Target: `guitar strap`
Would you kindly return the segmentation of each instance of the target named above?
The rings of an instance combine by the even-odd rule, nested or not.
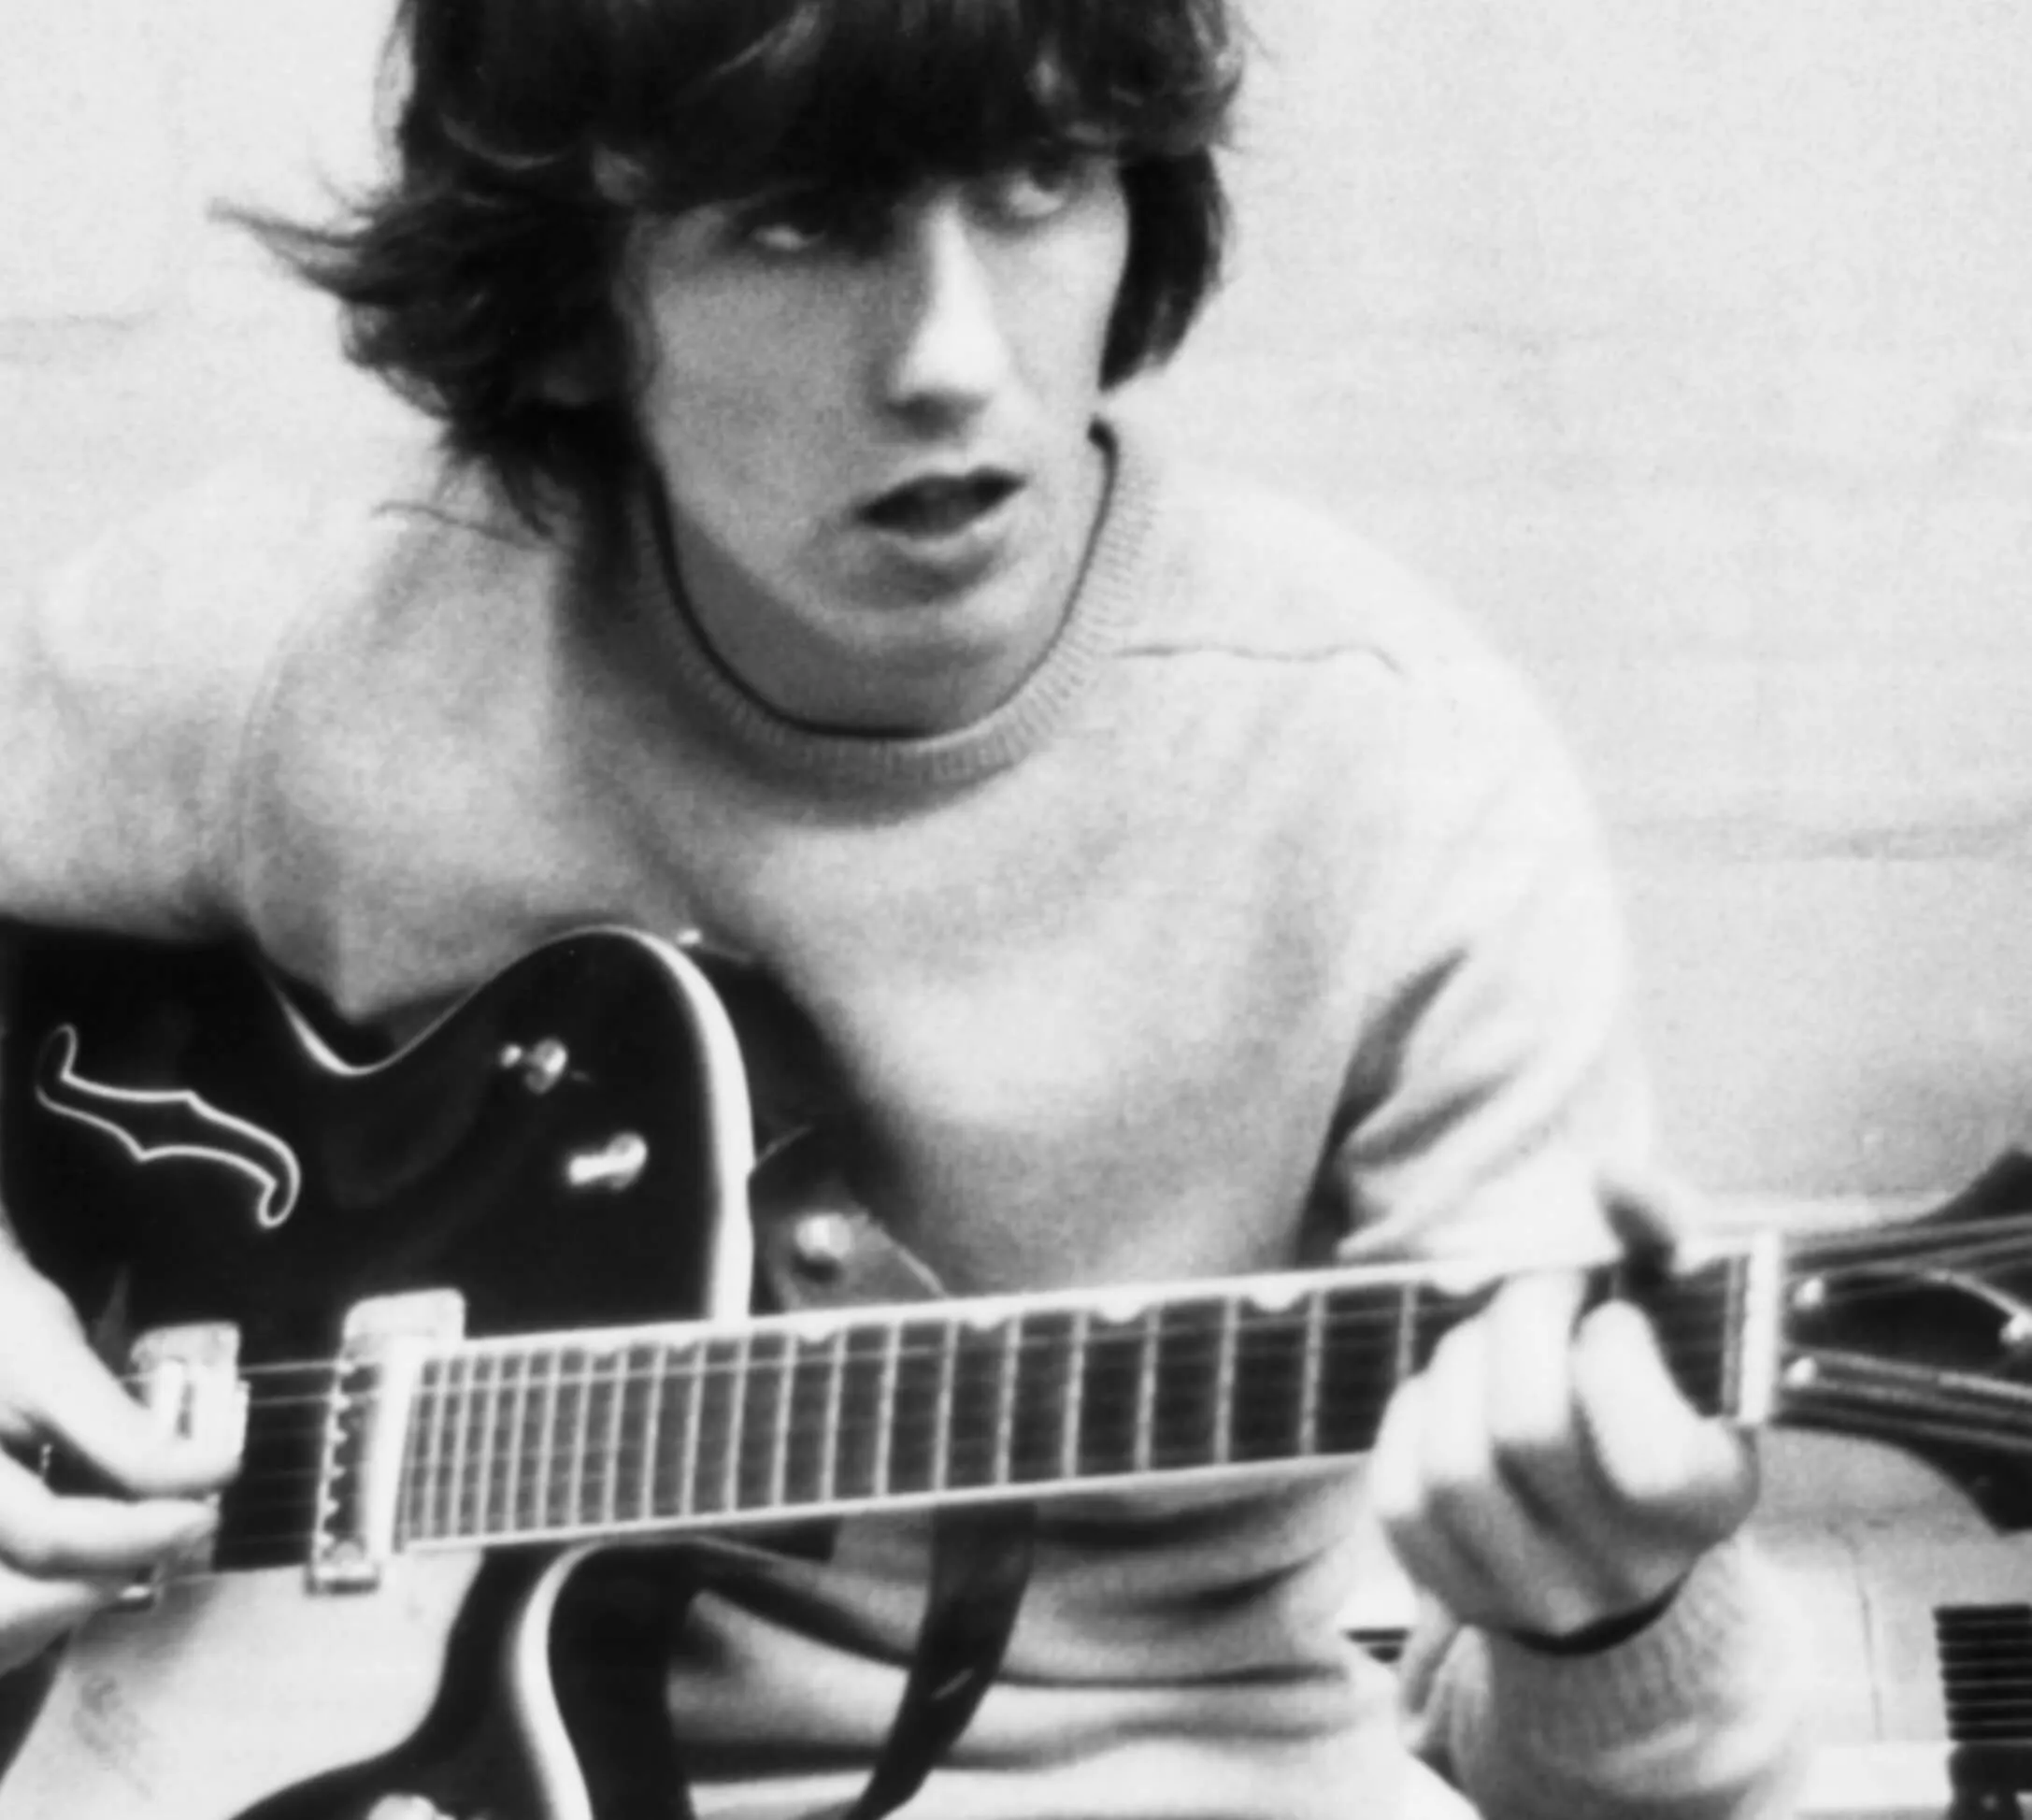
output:
[[[911,1799],[964,1730],[995,1679],[1015,1622],[1033,1557],[1034,1505],[947,1509],[934,1517],[929,1587],[901,1700],[866,1784],[852,1800],[813,1813],[809,1820],[880,1820]],[[582,1766],[594,1793],[594,1813],[624,1820],[649,1812],[643,1799],[653,1790],[657,1813],[670,1820],[695,1820],[683,1765],[683,1746],[658,1712],[653,1675],[616,1675],[579,1704],[586,1716],[572,1729],[594,1748]],[[661,1600],[640,1585],[622,1587],[603,1612],[597,1598],[578,1594],[570,1615],[585,1632],[571,1641],[570,1653],[581,1662],[661,1661],[693,1598],[702,1591],[733,1584],[765,1566],[748,1545],[709,1541],[683,1545],[676,1587],[665,1577]]]
[[[1016,1504],[943,1508],[933,1516],[929,1586],[902,1698],[867,1783],[856,1799],[813,1820],[879,1820],[909,1799],[966,1727],[998,1670],[1013,1629],[1034,1556],[1035,1506]],[[761,1299],[780,1309],[843,1309],[942,1297],[944,1292],[934,1273],[881,1227],[846,1188],[824,1126],[812,1126],[768,1150],[751,1179],[751,1204]]]
[[[1026,1584],[1033,1555],[1035,1506],[1028,1504],[993,1509],[949,1509],[934,1519],[930,1587],[903,1697],[869,1781],[854,1801],[837,1811],[837,1820],[878,1820],[910,1799],[966,1727],[1000,1666]]]

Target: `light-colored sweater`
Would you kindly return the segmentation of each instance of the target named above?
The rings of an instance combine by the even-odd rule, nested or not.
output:
[[[823,737],[773,719],[699,647],[643,554],[539,540],[479,486],[421,462],[363,496],[308,494],[243,473],[156,514],[0,623],[0,913],[177,933],[238,928],[357,1018],[392,1017],[467,988],[540,937],[592,920],[702,929],[760,960],[804,1005],[856,1095],[880,1214],[957,1292],[1228,1275],[1320,1258],[1357,1226],[1431,1254],[1605,1244],[1590,1182],[1648,1144],[1642,1092],[1625,1029],[1622,939],[1586,808],[1559,750],[1517,683],[1445,609],[1367,545],[1236,482],[1171,470],[1135,431],[1117,428],[1107,517],[1064,633],[1019,694],[978,726],[924,741]],[[1052,1509],[1004,1675],[919,1805],[940,1815],[1296,1819],[1394,1813],[1407,1763],[1390,1680],[1338,1634],[1352,1565],[1352,1474],[1163,1498],[1088,1498]],[[1410,1733],[1492,1816],[1760,1813],[1789,1747],[1767,1593],[1740,1548],[1710,1555],[1663,1621],[1605,1655],[1553,1662],[1441,1627],[1413,1647]],[[793,1813],[851,1793],[898,1700],[924,1577],[923,1523],[851,1523],[827,1567],[786,1563],[757,1597],[703,1601],[669,1681],[704,1813]]]

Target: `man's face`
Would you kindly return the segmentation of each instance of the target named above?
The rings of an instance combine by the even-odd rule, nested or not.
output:
[[[755,695],[792,718],[830,728],[928,733],[964,724],[1004,699],[1045,651],[1073,591],[1105,488],[1104,462],[1092,438],[1104,346],[1127,257],[1127,210],[1117,167],[1097,161],[1047,173],[1020,171],[927,185],[850,224],[814,218],[794,199],[702,207],[638,228],[628,261],[629,305],[639,334],[638,422],[664,480],[684,588],[707,640]]]

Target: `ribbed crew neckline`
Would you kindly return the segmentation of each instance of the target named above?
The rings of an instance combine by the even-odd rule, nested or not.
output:
[[[1044,743],[1089,692],[1130,626],[1147,592],[1146,568],[1158,494],[1154,466],[1139,437],[1109,418],[1095,426],[1110,472],[1101,517],[1065,621],[1040,662],[1005,702],[967,726],[927,737],[859,736],[819,731],[781,716],[737,680],[703,639],[691,614],[665,588],[665,566],[647,501],[635,511],[630,582],[638,621],[654,628],[658,654],[673,685],[706,726],[738,756],[782,781],[842,791],[873,789],[903,795],[964,786],[1006,767]]]

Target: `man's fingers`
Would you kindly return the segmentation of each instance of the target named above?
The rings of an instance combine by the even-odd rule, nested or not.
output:
[[[1693,1411],[1673,1384],[1650,1324],[1625,1304],[1608,1304],[1590,1314],[1576,1339],[1572,1365],[1578,1405],[1597,1469],[1624,1504],[1647,1529],[1676,1543],[1707,1546],[1734,1532],[1756,1502],[1759,1465],[1748,1438]]]
[[[128,1394],[92,1350],[64,1297],[15,1255],[0,1256],[0,1435],[21,1445],[50,1441],[101,1473],[120,1489],[143,1497],[185,1497],[214,1490],[231,1477],[236,1463],[230,1444],[202,1444],[179,1438]]]
[[[1371,1490],[1384,1532],[1408,1572],[1463,1619],[1513,1628],[1562,1629],[1586,1620],[1598,1599],[1587,1564],[1572,1557],[1556,1529],[1547,1527],[1542,1494],[1548,1481],[1580,1473],[1566,1364],[1567,1340],[1582,1289],[1568,1274],[1508,1284],[1486,1312],[1450,1333],[1421,1377],[1401,1388],[1387,1413],[1371,1465]]]
[[[174,1499],[150,1499],[134,1502],[97,1498],[58,1497],[32,1474],[11,1460],[0,1460],[0,1563],[24,1575],[49,1581],[133,1575],[196,1546],[215,1526],[215,1514],[205,1505]]]
[[[1659,1170],[1622,1169],[1605,1174],[1598,1183],[1603,1208],[1611,1229],[1626,1254],[1634,1259],[1661,1266],[1669,1264],[1685,1235],[1699,1225],[1693,1196]]]
[[[115,1580],[32,1580],[0,1571],[0,1676],[31,1662],[48,1647],[109,1602],[122,1583]]]
[[[164,1427],[161,1418],[144,1408],[86,1351],[51,1372],[41,1387],[41,1421],[49,1438],[98,1471],[122,1489],[142,1498],[185,1498],[215,1490],[231,1478],[238,1462],[230,1441],[201,1441],[180,1437]]]

